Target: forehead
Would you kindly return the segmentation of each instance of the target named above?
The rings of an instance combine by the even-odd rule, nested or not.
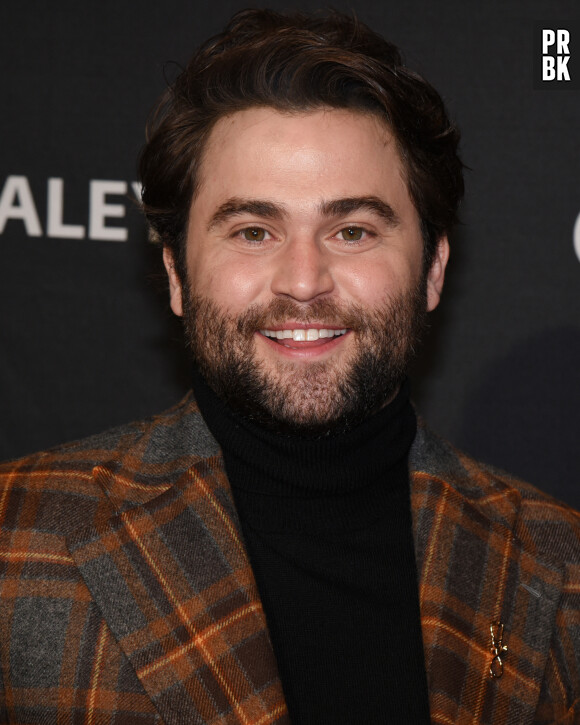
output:
[[[389,196],[388,203],[410,204],[401,158],[393,135],[386,123],[373,114],[340,109],[321,109],[309,112],[289,113],[261,107],[240,111],[220,119],[213,128],[205,149],[192,210],[201,211],[202,206],[221,203],[227,197],[239,195],[282,200],[299,204],[356,195]]]

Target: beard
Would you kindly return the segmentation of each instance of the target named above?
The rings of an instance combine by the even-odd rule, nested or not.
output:
[[[417,286],[396,296],[386,298],[382,305],[370,310],[357,305],[342,305],[334,301],[321,299],[308,304],[300,304],[288,298],[277,298],[267,305],[253,305],[237,317],[227,314],[213,300],[193,294],[188,284],[183,284],[183,316],[186,341],[196,365],[208,384],[221,399],[243,417],[276,432],[314,438],[351,429],[393,399],[405,377],[426,326],[426,277]],[[290,319],[303,324],[315,323],[348,329],[352,337],[349,355],[342,355],[340,359],[298,363],[282,359],[266,366],[257,354],[255,334],[280,324]]]

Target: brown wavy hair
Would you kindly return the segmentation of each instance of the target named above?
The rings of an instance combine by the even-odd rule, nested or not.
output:
[[[205,146],[215,123],[226,115],[253,107],[270,107],[283,112],[305,112],[326,107],[377,114],[393,131],[404,166],[409,193],[420,216],[424,243],[424,264],[428,267],[438,240],[456,222],[457,208],[463,194],[462,164],[458,155],[459,131],[449,118],[440,95],[427,81],[404,65],[399,50],[354,17],[335,12],[327,15],[283,14],[268,10],[245,10],[235,14],[223,32],[205,42],[160,99],[147,125],[147,140],[140,157],[143,205],[153,240],[171,248],[180,276],[185,274],[185,247],[189,210],[199,182],[199,171]]]

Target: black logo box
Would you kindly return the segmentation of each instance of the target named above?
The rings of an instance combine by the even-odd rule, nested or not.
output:
[[[533,87],[537,90],[557,90],[561,91],[580,90],[580,17],[573,20],[560,18],[534,22],[533,50],[534,54],[533,63]],[[556,42],[550,46],[547,52],[555,61],[557,71],[558,63],[557,33],[560,28],[569,31],[569,57],[567,63],[567,69],[570,77],[570,81],[557,79],[549,81],[542,80],[543,56],[543,32],[546,28],[553,30],[556,36]]]

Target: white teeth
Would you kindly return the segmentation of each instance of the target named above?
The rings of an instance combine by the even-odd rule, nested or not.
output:
[[[347,329],[334,329],[300,328],[295,329],[273,330],[262,329],[260,332],[264,336],[280,340],[287,339],[292,339],[299,342],[306,341],[315,341],[321,338],[329,338],[346,334]]]

